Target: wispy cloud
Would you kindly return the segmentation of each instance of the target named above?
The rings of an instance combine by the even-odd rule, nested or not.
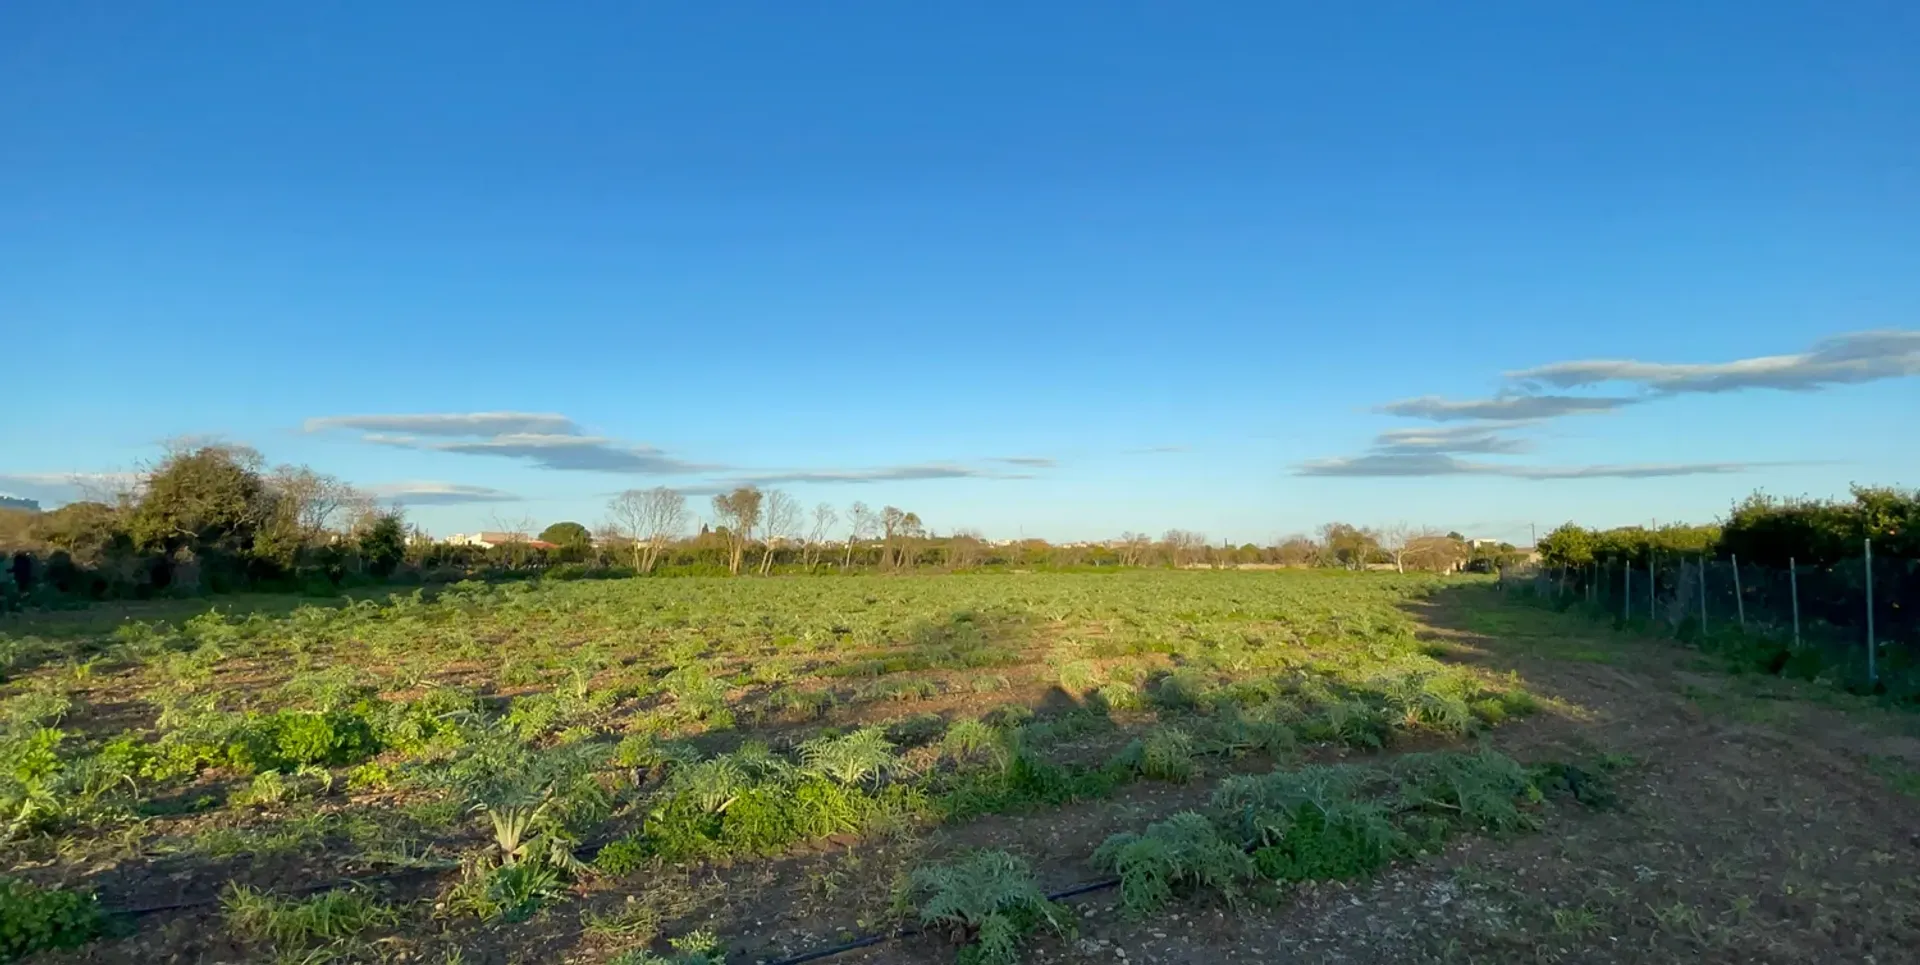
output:
[[[1372,452],[1382,454],[1451,453],[1505,454],[1525,452],[1533,448],[1527,440],[1502,435],[1503,431],[1517,424],[1496,426],[1472,425],[1437,428],[1390,429],[1376,437]]]
[[[558,414],[498,412],[333,416],[306,420],[302,427],[309,432],[344,430],[360,432],[361,442],[413,450],[518,459],[550,470],[666,475],[699,473],[727,468],[681,460],[653,447],[582,433],[575,421]]]
[[[124,472],[30,472],[26,473],[0,473],[0,490],[24,498],[32,498],[48,508],[71,502],[90,500],[111,501],[116,494],[130,490],[139,483],[139,474]]]
[[[381,484],[366,487],[367,492],[380,500],[397,504],[418,506],[425,505],[456,505],[520,501],[520,496],[490,487],[435,481],[413,481]]]
[[[1057,460],[1049,457],[1025,456],[1018,456],[1014,457],[997,457],[988,461],[1002,464],[1034,468],[1053,468],[1057,466]]]
[[[1505,477],[1536,480],[1602,478],[1628,479],[1736,473],[1780,464],[1727,462],[1707,463],[1608,464],[1564,466],[1519,465],[1462,460],[1443,453],[1372,453],[1354,457],[1310,461],[1297,467],[1294,475],[1348,477],[1430,477],[1472,475]]]
[[[1380,406],[1377,411],[1389,414],[1435,421],[1470,421],[1513,422],[1532,421],[1574,414],[1611,411],[1638,402],[1636,398],[1509,394],[1489,399],[1473,400],[1452,400],[1437,396],[1425,396],[1397,401]]]
[[[394,433],[443,437],[490,436],[512,434],[579,435],[578,425],[563,415],[547,413],[477,412],[462,413],[347,415],[310,418],[303,423],[302,430],[310,433],[344,429],[375,433]]]
[[[1179,444],[1171,444],[1136,448],[1124,450],[1126,454],[1163,454],[1182,453],[1190,451],[1190,446]]]
[[[1003,473],[952,463],[924,463],[867,469],[830,469],[748,474],[735,479],[735,485],[830,484],[864,484],[882,482],[954,479],[1021,479],[1032,478],[1030,474]]]
[[[1586,360],[1557,363],[1508,373],[1509,378],[1521,383],[1567,389],[1617,382],[1635,384],[1654,394],[1715,393],[1754,389],[1813,391],[1836,385],[1853,384],[1920,375],[1920,331],[1885,330],[1844,334],[1819,341],[1804,353],[1749,358],[1720,363],[1692,364],[1656,363],[1631,360]]]
[[[569,435],[505,434],[486,439],[449,441],[424,439],[411,436],[371,433],[363,436],[362,441],[389,446],[419,450],[523,459],[538,467],[555,470],[668,475],[704,472],[724,467],[680,460],[652,447],[626,444],[604,437]]]

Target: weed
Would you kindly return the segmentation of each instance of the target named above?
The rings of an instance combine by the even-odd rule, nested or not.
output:
[[[279,898],[234,882],[221,895],[221,914],[229,930],[243,940],[292,945],[315,941],[334,941],[353,937],[366,929],[390,926],[398,922],[398,914],[363,891],[351,888],[327,891],[305,899]]]
[[[643,946],[651,942],[657,933],[659,914],[652,906],[630,900],[607,915],[588,910],[582,913],[582,925],[586,934],[603,939],[616,939]]]

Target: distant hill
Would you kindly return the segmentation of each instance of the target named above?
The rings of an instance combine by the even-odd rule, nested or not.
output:
[[[0,493],[0,509],[18,510],[36,513],[42,511],[39,503],[35,500]]]

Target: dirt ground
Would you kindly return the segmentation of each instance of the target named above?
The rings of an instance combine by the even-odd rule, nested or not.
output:
[[[1620,807],[1598,812],[1571,805],[1551,809],[1543,832],[1506,839],[1467,838],[1444,853],[1358,884],[1303,886],[1266,907],[1177,906],[1145,922],[1124,919],[1108,891],[1071,902],[1082,917],[1075,937],[1036,941],[1026,960],[1045,963],[1325,962],[1329,963],[1498,962],[1920,962],[1920,799],[1920,717],[1811,685],[1722,671],[1714,661],[1669,642],[1631,639],[1581,618],[1508,603],[1477,587],[1418,606],[1424,635],[1456,659],[1518,674],[1531,690],[1555,699],[1548,711],[1494,731],[1490,744],[1525,761],[1621,754],[1633,761],[1620,773]],[[1028,854],[1053,886],[1092,877],[1082,860],[1101,835],[1142,824],[1205,797],[1195,790],[1159,787],[1095,806],[1001,821],[995,844]],[[951,962],[951,947],[923,936],[836,958],[841,962]]]
[[[1485,741],[1522,761],[1621,759],[1615,809],[1550,804],[1541,832],[1500,839],[1466,836],[1443,852],[1361,882],[1300,886],[1268,902],[1231,908],[1190,900],[1139,922],[1121,915],[1112,890],[1075,898],[1076,934],[1035,938],[1023,956],[1031,963],[1304,962],[1308,963],[1635,962],[1920,962],[1920,716],[1809,684],[1726,672],[1717,661],[1668,641],[1633,639],[1582,618],[1507,602],[1488,587],[1463,587],[1414,606],[1413,614],[1442,658],[1516,676],[1547,704],[1540,713],[1495,728]],[[907,869],[969,846],[1003,848],[1028,858],[1051,890],[1101,877],[1085,861],[1103,838],[1203,804],[1226,769],[1261,772],[1272,762],[1247,759],[1213,766],[1192,784],[1131,784],[1111,799],[1021,816],[993,816],[934,832],[907,826],[857,842],[832,842],[784,860],[688,869],[584,885],[584,900],[526,922],[466,929],[371,953],[366,960],[479,963],[604,962],[632,941],[582,925],[646,905],[663,936],[710,928],[725,942],[732,963],[771,962],[895,926],[894,894]],[[114,948],[199,949],[198,961],[243,961],[245,952],[188,938],[220,928],[214,909],[149,919],[152,934]],[[956,950],[940,935],[916,935],[833,957],[832,963],[948,963]],[[60,960],[124,960],[97,945]]]

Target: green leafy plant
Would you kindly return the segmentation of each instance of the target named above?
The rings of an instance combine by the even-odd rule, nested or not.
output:
[[[230,931],[242,939],[291,945],[315,941],[334,941],[352,937],[371,928],[391,926],[399,920],[399,914],[361,889],[347,888],[328,891],[303,899],[277,897],[240,884],[230,884],[221,896],[221,914]]]
[[[1191,778],[1195,770],[1194,741],[1185,731],[1174,727],[1156,727],[1143,738],[1133,741],[1117,755],[1116,762],[1150,779],[1181,783]]]
[[[1042,924],[1060,934],[1069,933],[1073,920],[1071,913],[1047,900],[1029,866],[1023,860],[1001,851],[981,851],[949,863],[915,869],[908,884],[922,924],[929,928],[944,928],[953,939],[964,946],[959,961],[973,965],[1017,965],[1019,943]]]
[[[901,766],[892,745],[887,739],[884,727],[869,727],[838,737],[820,737],[802,744],[800,750],[804,770],[850,785],[876,781]]]
[[[57,888],[43,888],[19,879],[0,877],[0,960],[12,960],[39,951],[78,946],[95,938],[105,929],[105,917],[91,895]]]
[[[1239,900],[1256,871],[1253,863],[1237,842],[1228,840],[1206,817],[1194,812],[1184,812],[1149,826],[1144,834],[1123,833],[1112,836],[1097,849],[1092,858],[1094,865],[1116,872],[1121,878],[1122,904],[1128,914],[1138,917],[1153,913],[1178,893],[1204,890],[1216,893],[1231,903]]]

